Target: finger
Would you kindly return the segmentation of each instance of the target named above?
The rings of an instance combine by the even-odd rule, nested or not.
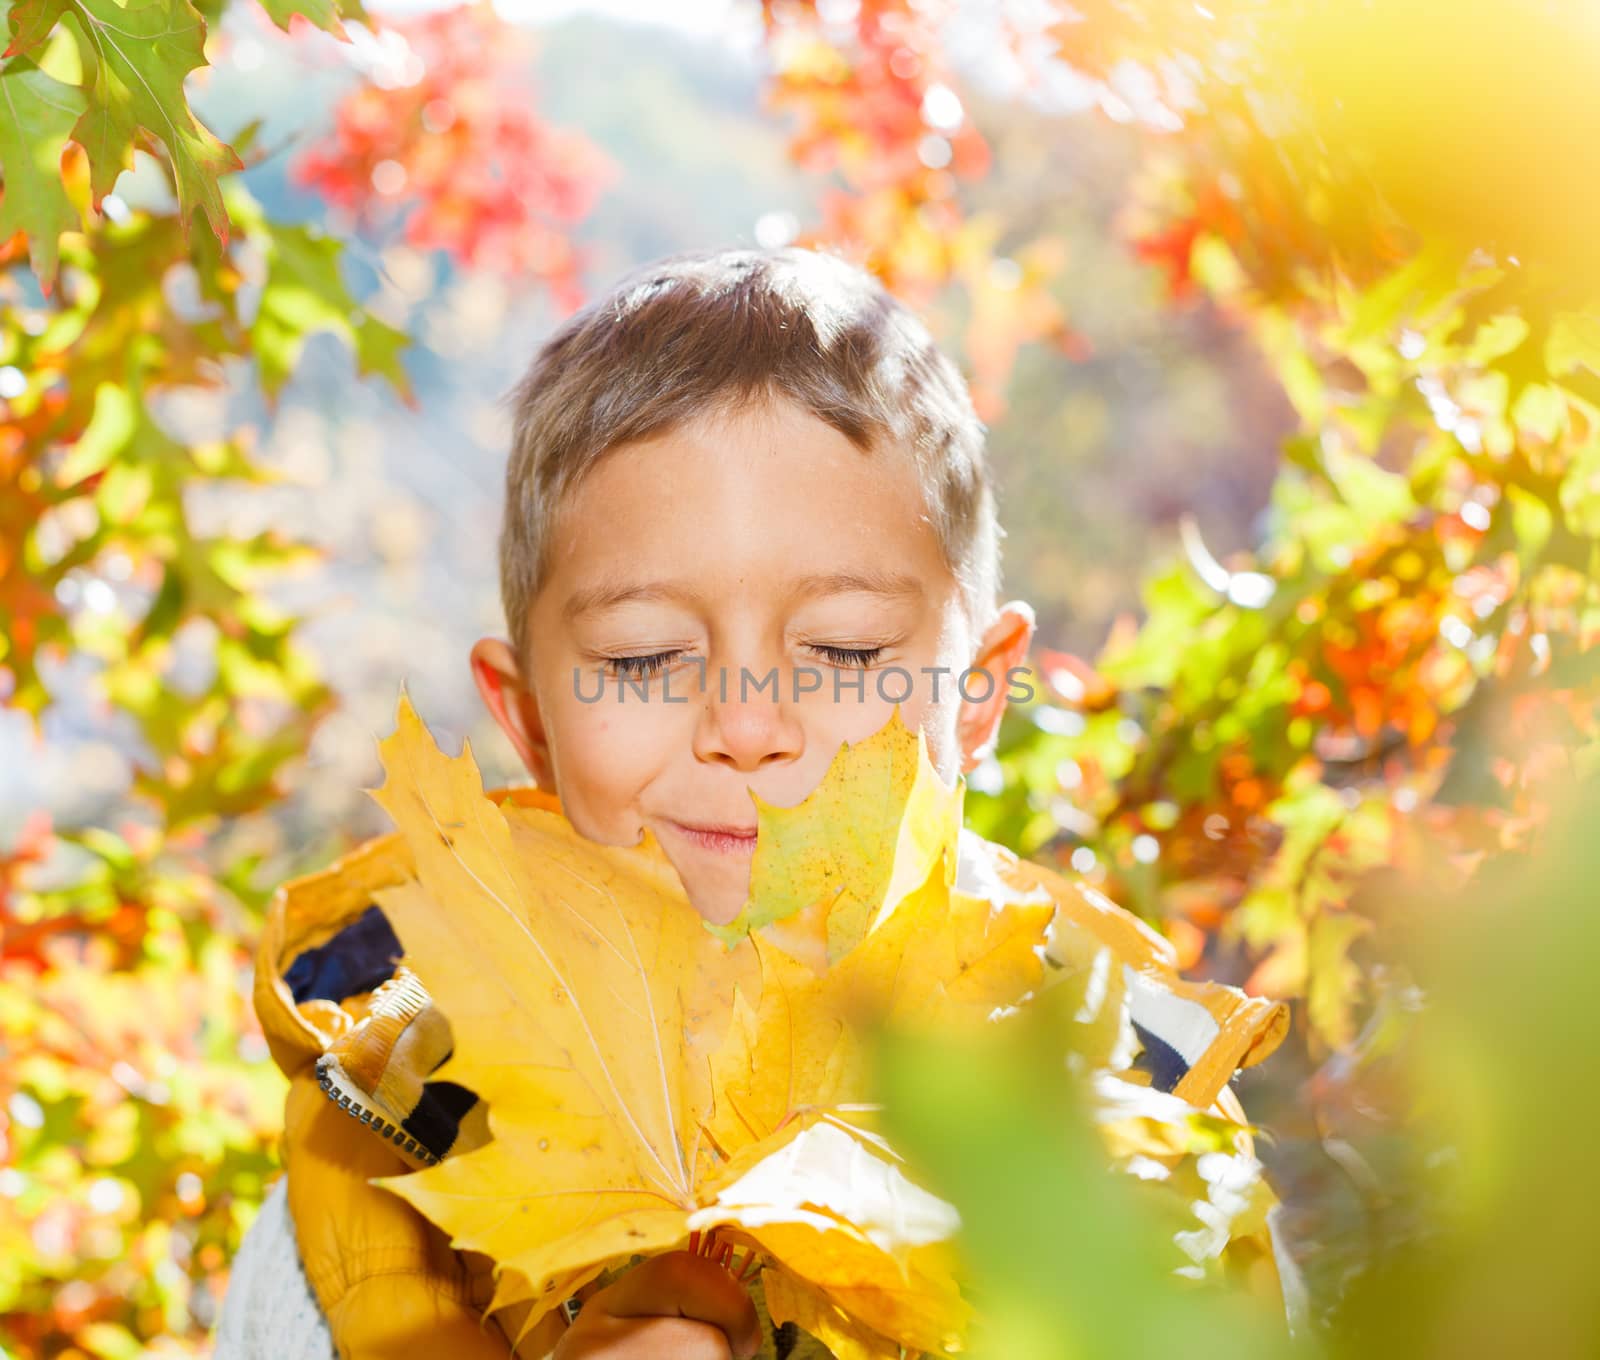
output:
[[[685,1250],[653,1257],[629,1271],[605,1292],[604,1311],[614,1316],[679,1315],[717,1326],[725,1333],[736,1358],[752,1357],[762,1344],[761,1322],[748,1292],[725,1268]]]
[[[686,1317],[669,1316],[594,1317],[586,1328],[575,1327],[565,1336],[560,1360],[604,1360],[609,1356],[623,1354],[633,1357],[645,1355],[661,1357],[665,1360],[733,1360],[728,1337],[720,1327]]]

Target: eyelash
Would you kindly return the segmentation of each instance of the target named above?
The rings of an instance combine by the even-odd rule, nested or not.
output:
[[[680,650],[638,656],[602,657],[605,670],[614,675],[626,675],[632,677],[649,677],[659,672],[669,659],[687,654]],[[831,664],[866,669],[884,652],[884,646],[862,649],[840,648],[822,644],[813,644],[813,650],[822,653]]]

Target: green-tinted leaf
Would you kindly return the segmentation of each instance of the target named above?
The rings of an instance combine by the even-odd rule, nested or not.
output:
[[[1554,442],[1567,422],[1567,404],[1563,392],[1553,384],[1531,383],[1522,389],[1513,406],[1511,416],[1519,428],[1547,442]]]
[[[270,225],[259,219],[246,229],[257,235],[268,254],[268,271],[252,333],[263,386],[269,396],[276,397],[293,371],[310,334],[329,330],[352,348],[362,372],[381,372],[406,397],[410,388],[398,357],[408,337],[362,311],[344,284],[339,271],[340,242],[305,226]]]
[[[1506,496],[1511,506],[1513,531],[1517,544],[1518,557],[1526,570],[1534,564],[1549,540],[1553,527],[1554,516],[1549,505],[1525,489],[1513,484],[1507,487]]]
[[[17,58],[0,70],[0,171],[4,178],[4,191],[0,201],[0,242],[8,239],[19,230],[26,234],[32,266],[46,292],[51,291],[58,269],[58,238],[61,232],[82,226],[61,182],[60,158],[75,122],[86,108],[81,91],[53,79],[28,60]]]
[[[137,402],[127,388],[108,382],[97,387],[92,419],[81,436],[71,448],[57,474],[62,485],[71,486],[105,469],[110,462],[133,438],[138,421]]]
[[[760,834],[752,863],[750,899],[734,922],[706,928],[731,946],[747,933],[808,911],[826,911],[827,958],[841,957],[875,926],[880,916],[924,883],[944,855],[942,874],[946,883],[954,881],[956,843],[962,821],[965,780],[959,777],[948,788],[929,758],[925,732],[907,730],[897,707],[882,730],[854,743],[844,742],[830,764],[830,777],[794,808],[768,803],[752,792]],[[877,808],[881,816],[863,819],[858,808]]]
[[[1442,241],[1433,241],[1377,285],[1356,296],[1347,331],[1342,338],[1346,345],[1358,345],[1375,339],[1387,343],[1403,321],[1417,323],[1425,320],[1460,284],[1465,251],[1458,246]]]
[[[1371,921],[1347,911],[1323,911],[1311,923],[1308,939],[1308,981],[1307,1012],[1312,1025],[1331,1048],[1345,1048],[1354,1039],[1353,1009],[1360,997],[1361,971],[1348,956],[1355,941],[1371,930]]]
[[[1529,324],[1523,317],[1516,315],[1500,315],[1494,317],[1479,327],[1466,353],[1467,362],[1477,365],[1486,364],[1517,349],[1526,339],[1530,332]]]
[[[1383,468],[1370,458],[1347,453],[1331,445],[1323,450],[1323,463],[1342,500],[1354,511],[1365,527],[1402,519],[1414,511],[1416,506],[1405,478]]]
[[[341,21],[341,12],[350,13],[349,7],[334,0],[260,0],[262,7],[277,26],[287,32],[290,28],[290,19],[298,14],[319,28],[346,42],[350,41]],[[350,17],[359,19],[364,16],[351,12]]]
[[[1575,450],[1572,464],[1559,489],[1560,501],[1570,528],[1576,533],[1600,538],[1600,432],[1596,432]]]
[[[1600,375],[1600,317],[1578,313],[1566,313],[1557,317],[1551,326],[1546,345],[1546,362],[1552,375],[1565,375],[1581,365]]]

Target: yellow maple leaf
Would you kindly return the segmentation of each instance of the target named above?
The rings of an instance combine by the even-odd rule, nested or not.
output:
[[[760,1252],[780,1310],[833,1336],[839,1356],[898,1356],[900,1348],[958,1350],[966,1313],[947,1240],[955,1224],[898,1169],[896,1156],[864,1125],[840,1117],[865,1098],[865,1073],[850,1016],[858,1008],[983,1015],[1034,985],[1049,907],[1001,907],[949,892],[959,823],[899,836],[893,822],[915,805],[921,772],[903,773],[913,755],[938,784],[923,744],[894,717],[884,732],[841,753],[810,803],[812,853],[847,884],[857,871],[876,880],[868,894],[836,893],[828,901],[856,914],[872,909],[857,943],[821,974],[757,932],[722,944],[695,911],[653,833],[631,848],[594,844],[551,809],[499,805],[486,797],[469,748],[447,757],[403,697],[396,732],[380,745],[386,780],[375,794],[408,841],[416,877],[377,894],[422,982],[450,1021],[455,1050],[434,1077],[464,1084],[487,1102],[491,1141],[417,1173],[376,1179],[447,1231],[455,1246],[485,1252],[498,1264],[494,1309],[530,1303],[517,1342],[559,1302],[615,1262],[684,1246],[691,1232],[716,1225]],[[782,860],[802,882],[809,871],[798,821],[788,822]],[[752,914],[769,884],[753,869]],[[922,871],[881,865],[884,848]],[[829,782],[854,789],[861,808]]]
[[[982,1023],[997,1007],[1010,1004],[1037,986],[1043,969],[1037,952],[1054,911],[1054,903],[996,905],[946,888],[942,866],[934,865],[926,879],[847,955],[820,975],[759,935],[752,937],[760,961],[760,1004],[752,1006],[741,988],[733,1003],[733,1027],[712,1062],[717,1105],[706,1127],[719,1149],[730,1155],[779,1131],[789,1120],[812,1111],[839,1108],[868,1086],[859,1020],[931,1026]]]
[[[775,1323],[791,1318],[830,1346],[839,1360],[898,1360],[903,1348],[937,1355],[961,1351],[971,1312],[960,1290],[951,1238],[961,1222],[953,1208],[913,1183],[899,1168],[899,1157],[880,1135],[830,1112],[811,1112],[780,1134],[749,1146],[734,1158],[718,1183],[707,1188],[710,1202],[688,1218],[694,1230],[719,1229],[724,1240],[748,1244],[776,1264],[761,1271],[764,1290]]]
[[[996,905],[949,889],[942,863],[935,863],[918,889],[902,899],[849,953],[819,975],[759,934],[753,937],[762,968],[759,1003],[735,997],[733,1027],[711,1064],[716,1105],[705,1127],[714,1143],[739,1167],[753,1163],[767,1175],[717,1191],[716,1203],[690,1219],[695,1228],[742,1222],[751,1238],[782,1261],[786,1279],[766,1286],[774,1320],[791,1317],[841,1356],[895,1355],[877,1348],[877,1336],[933,1353],[959,1350],[970,1314],[960,1295],[947,1239],[956,1225],[935,1233],[916,1220],[916,1208],[937,1219],[914,1185],[897,1183],[892,1151],[880,1143],[888,1162],[859,1146],[832,1200],[823,1166],[848,1160],[840,1130],[871,1140],[871,1109],[861,1099],[872,1087],[862,1021],[918,1026],[983,1024],[996,1008],[1014,1003],[1040,984],[1043,969],[1039,951],[1055,908],[1052,903]],[[845,1220],[829,1235],[826,1217],[759,1227],[759,1206],[783,1201],[772,1189],[772,1172],[802,1144],[831,1134],[831,1159],[813,1155],[799,1207]],[[779,1152],[771,1150],[796,1120],[808,1127]],[[894,1255],[900,1276],[883,1268],[878,1249]]]

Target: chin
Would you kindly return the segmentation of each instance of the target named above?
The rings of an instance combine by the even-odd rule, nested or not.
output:
[[[693,909],[705,920],[714,925],[725,925],[736,919],[743,910],[748,898],[748,887],[735,891],[730,891],[726,888],[703,887],[686,891]]]

